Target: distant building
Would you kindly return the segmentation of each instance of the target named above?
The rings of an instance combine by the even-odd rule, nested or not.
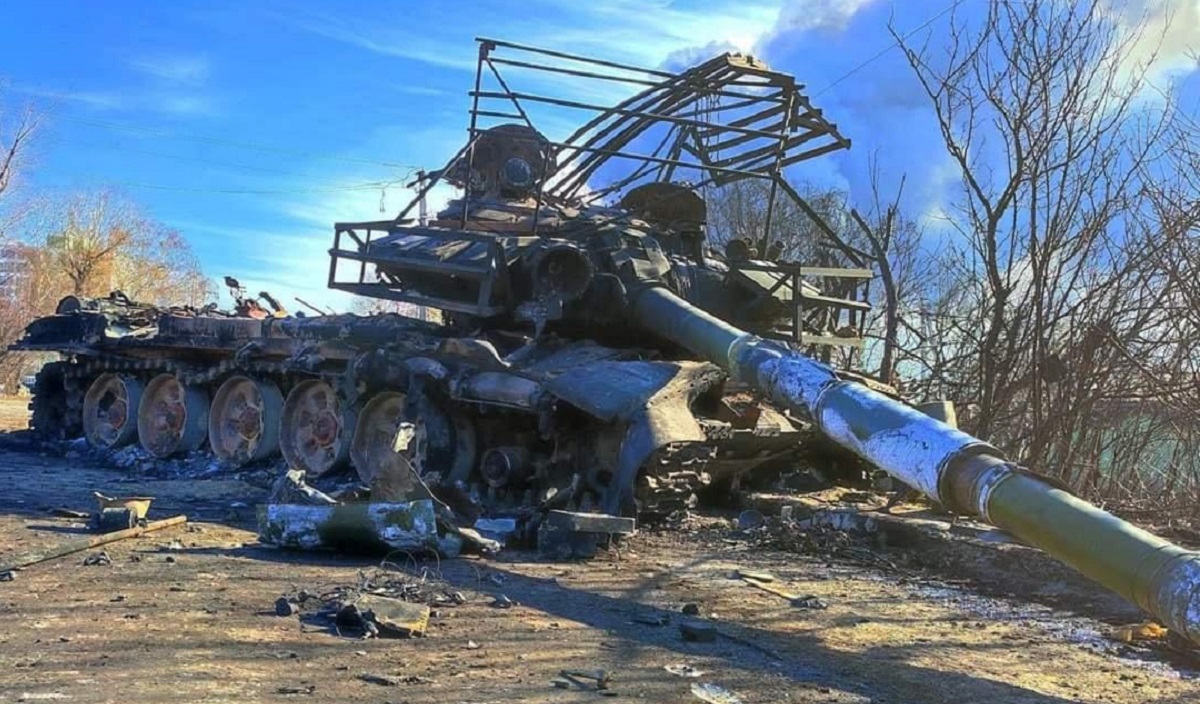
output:
[[[0,246],[0,300],[13,301],[22,289],[22,286],[30,275],[29,264],[31,250],[27,245],[11,242],[2,242]]]

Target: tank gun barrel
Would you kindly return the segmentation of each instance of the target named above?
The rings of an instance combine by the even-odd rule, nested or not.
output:
[[[640,325],[710,360],[751,385],[775,403],[812,421],[831,440],[906,484],[959,513],[977,516],[1042,550],[1151,613],[1172,630],[1200,645],[1200,553],[1183,549],[1071,495],[1048,480],[1008,461],[1000,451],[988,444],[860,384],[840,379],[832,369],[793,350],[750,334],[700,310],[660,286],[643,289],[633,301],[633,313]]]

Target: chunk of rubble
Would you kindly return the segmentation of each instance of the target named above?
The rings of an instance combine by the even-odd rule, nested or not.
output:
[[[354,605],[364,617],[374,621],[381,635],[388,635],[404,637],[420,637],[425,635],[430,617],[430,609],[426,604],[413,603],[390,597],[367,594],[358,598]]]
[[[607,514],[574,512],[562,510],[550,510],[540,523],[537,535],[538,550],[545,557],[558,560],[575,559],[588,559],[594,556],[600,544],[611,536],[632,534],[636,529],[636,522],[633,518],[614,516]]]
[[[278,478],[272,487],[268,502],[272,504],[310,505],[324,506],[333,505],[339,503],[335,499],[317,489],[307,485],[304,479],[304,472],[300,470],[290,469]]]
[[[395,550],[434,552],[438,547],[437,522],[433,503],[429,499],[403,503],[356,503],[322,506],[287,504],[269,504],[263,507],[260,516],[259,535],[262,543],[287,548],[312,549],[326,548],[354,552],[377,552]]]

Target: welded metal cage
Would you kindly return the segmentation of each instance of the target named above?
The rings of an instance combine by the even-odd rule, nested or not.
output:
[[[525,126],[551,154],[537,180],[535,213],[544,205],[611,204],[640,186],[651,183],[685,183],[698,193],[749,178],[769,184],[765,221],[754,244],[765,254],[779,198],[788,198],[814,222],[833,248],[841,251],[852,270],[810,269],[753,255],[727,262],[736,275],[751,278],[771,277],[770,291],[791,291],[787,298],[794,307],[791,329],[778,331],[779,337],[805,343],[801,321],[816,315],[846,318],[832,327],[855,333],[809,343],[860,346],[869,287],[865,258],[839,236],[783,177],[788,167],[850,146],[850,142],[811,103],[795,79],[743,54],[723,54],[680,72],[646,68],[493,39],[478,39],[478,56],[471,98],[467,142],[442,169],[420,174],[416,195],[392,222],[338,224],[329,277],[329,287],[364,295],[405,301],[485,316],[495,313],[504,283],[487,276],[482,269],[503,262],[511,238],[539,236],[537,217],[527,229],[473,235],[480,244],[470,246],[469,262],[425,260],[420,256],[384,261],[380,243],[415,234],[432,240],[454,231],[453,239],[461,243],[466,231],[484,229],[478,221],[468,222],[476,148],[489,129],[514,124]],[[438,301],[409,289],[404,278],[379,272],[376,265],[416,267],[434,266],[464,282],[479,281],[477,286]],[[425,215],[428,192],[444,181],[464,188],[460,214],[432,222]],[[853,299],[835,300],[803,285],[802,277],[825,277]],[[563,124],[562,112],[580,113],[572,133],[556,137],[546,125]],[[357,275],[348,280],[338,275],[340,261],[357,262]],[[546,95],[523,88],[550,85],[556,94]]]

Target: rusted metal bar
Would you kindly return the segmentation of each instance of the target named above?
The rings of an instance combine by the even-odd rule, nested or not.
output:
[[[788,146],[788,136],[786,130],[779,130],[776,161],[771,171],[772,176],[768,198],[767,210],[765,216],[763,239],[763,254],[771,241],[771,228],[774,218],[777,197],[778,183],[781,179],[781,170]],[[790,114],[793,105],[794,95],[789,95],[786,110]]]
[[[44,552],[32,552],[16,557],[9,563],[0,568],[0,574],[97,547],[186,523],[188,519],[183,515],[173,517],[148,523],[144,526],[126,529],[67,543]]]
[[[473,167],[475,148],[476,129],[478,121],[479,99],[482,78],[483,66],[487,59],[490,52],[496,45],[489,41],[480,41],[479,45],[476,71],[472,96],[472,104],[468,134],[470,138],[467,150],[467,166],[468,182],[465,187],[462,205],[462,229],[466,227],[469,212],[470,192],[469,175]]]
[[[669,78],[675,75],[666,71],[634,66],[611,61],[582,56],[560,51],[547,49],[511,42],[477,37],[475,41],[489,44],[495,47],[501,47],[569,60],[588,64],[604,66],[628,71]]]
[[[599,154],[614,157],[642,160],[662,164],[668,164],[700,170],[709,170],[720,173],[730,174],[761,178],[768,178],[765,173],[740,169],[712,167],[695,163],[650,156],[642,154],[574,145],[563,142],[547,141],[548,145],[566,150],[572,150],[581,152]]]
[[[536,130],[534,125],[521,105],[516,94],[513,93],[508,85],[490,58],[483,58],[489,69],[519,114],[520,117],[531,130]]]
[[[714,128],[718,130],[778,139],[780,132],[716,124],[709,122],[667,115],[606,106],[526,93],[514,93],[509,94],[518,99],[580,109],[599,111],[612,115],[619,115],[644,118],[655,121],[702,127]],[[478,98],[498,98],[509,97],[504,93],[494,91],[472,91],[472,96]]]
[[[542,65],[502,58],[492,57],[494,63],[535,70],[593,79],[624,83],[633,85],[656,86],[661,85],[660,81],[632,78],[584,71],[549,65]],[[767,102],[782,102],[781,98],[770,96],[754,96],[739,92],[720,89],[714,89],[713,94],[725,97],[743,98],[744,101],[736,105],[731,105],[729,109]]]
[[[589,124],[599,125],[607,120],[611,123],[599,129],[588,138],[586,128],[578,131],[567,141],[589,147],[601,146],[618,150],[655,125],[654,119],[643,117],[633,120],[623,120],[620,115],[604,114]],[[702,96],[694,91],[665,87],[657,96],[646,96],[643,101],[647,107],[654,106],[655,111],[676,110],[683,106],[694,105]],[[575,194],[604,163],[604,159],[593,154],[574,163],[573,186],[567,193]],[[713,81],[723,80],[731,72],[728,68],[712,69],[707,73],[691,73],[680,76],[679,84],[696,84],[711,85]],[[627,101],[624,105],[635,104]]]
[[[478,110],[476,113],[478,117],[491,117],[503,119],[509,119],[518,120],[522,119],[522,116],[518,114],[499,112],[500,111],[482,110]]]

